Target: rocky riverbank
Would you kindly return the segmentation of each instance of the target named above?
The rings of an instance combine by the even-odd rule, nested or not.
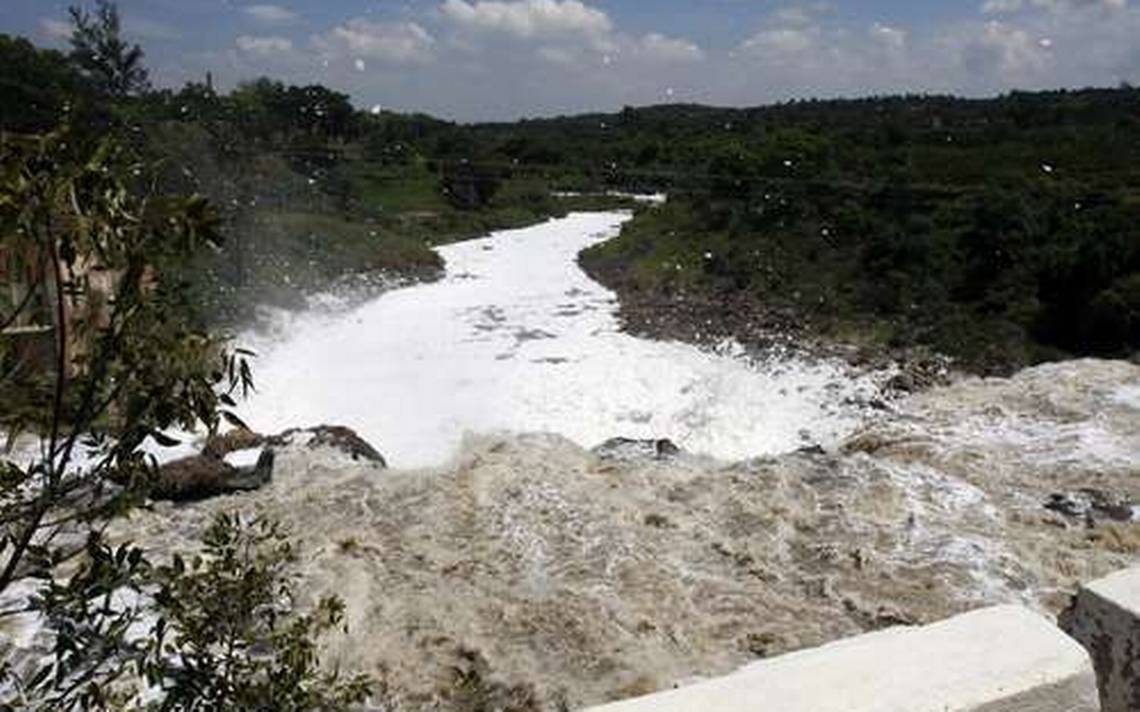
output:
[[[890,390],[910,392],[950,383],[956,373],[952,360],[921,346],[891,347],[878,340],[865,337],[874,330],[870,324],[847,325],[841,335],[834,326],[823,328],[792,308],[764,304],[753,294],[743,291],[726,291],[714,294],[698,290],[667,290],[646,288],[634,275],[629,265],[601,256],[593,249],[579,254],[579,265],[591,278],[619,295],[617,317],[623,331],[637,337],[665,341],[677,341],[712,350],[727,342],[739,344],[754,358],[764,358],[773,353],[793,354],[806,361],[841,360],[865,374],[894,368],[899,376],[890,385]]]
[[[302,590],[312,597],[335,592],[347,602],[349,635],[329,642],[334,662],[379,674],[402,709],[560,709],[649,692],[698,676],[721,674],[754,660],[883,626],[931,621],[985,604],[1017,601],[1053,614],[1063,608],[1076,584],[1138,561],[1140,529],[1132,514],[1140,496],[1140,367],[1120,362],[1076,361],[1037,367],[1007,379],[972,379],[895,401],[839,446],[729,464],[675,452],[666,446],[589,451],[553,434],[470,438],[454,461],[444,467],[411,471],[389,470],[303,436],[279,442],[273,481],[259,490],[182,506],[160,503],[119,525],[120,534],[163,553],[188,548],[217,511],[237,508],[278,518],[291,528],[301,544]]]

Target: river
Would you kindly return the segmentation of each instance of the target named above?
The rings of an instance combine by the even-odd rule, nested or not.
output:
[[[348,425],[378,447],[395,467],[442,465],[456,451],[466,434],[500,431],[559,433],[589,448],[611,437],[668,438],[689,451],[728,460],[786,451],[813,444],[830,444],[849,432],[862,416],[855,403],[875,392],[871,379],[855,376],[837,362],[809,362],[788,355],[770,356],[761,363],[745,358],[730,343],[716,353],[681,344],[638,339],[619,330],[616,295],[590,279],[576,264],[581,249],[617,235],[629,212],[583,213],[440,248],[447,274],[440,281],[394,290],[351,310],[331,313],[326,310],[279,316],[270,334],[249,334],[243,339],[260,353],[254,365],[258,391],[241,409],[252,428],[262,432],[322,423]]]

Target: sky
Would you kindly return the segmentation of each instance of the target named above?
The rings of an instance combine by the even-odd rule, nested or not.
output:
[[[905,92],[986,96],[1006,91],[1140,83],[1140,0],[589,0],[119,0],[127,35],[144,47],[154,83],[164,87],[203,80],[209,71],[222,88],[263,75],[298,84],[319,83],[348,93],[359,108],[425,112],[460,121],[496,120],[619,109],[624,106],[685,102],[746,106],[798,98],[829,98]],[[51,0],[1,0],[0,32],[23,35],[44,46],[66,46],[68,3]]]

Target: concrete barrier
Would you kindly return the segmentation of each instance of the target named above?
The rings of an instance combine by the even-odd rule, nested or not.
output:
[[[891,629],[756,663],[728,676],[689,687],[596,708],[592,712],[1094,712],[1100,709],[1092,664],[1086,651],[1049,621],[1022,607],[1006,606],[981,610],[925,627]]]
[[[1083,586],[1077,595],[1072,606],[1061,617],[1061,626],[1090,652],[1097,675],[1103,712],[1133,712],[1140,709],[1140,567],[1119,572]]]

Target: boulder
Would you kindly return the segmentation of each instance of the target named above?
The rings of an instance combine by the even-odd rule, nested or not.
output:
[[[152,498],[177,502],[196,501],[225,494],[255,490],[271,481],[275,456],[273,449],[265,448],[261,452],[255,465],[245,468],[235,467],[220,457],[205,453],[173,461],[160,466],[149,493]]]
[[[260,447],[265,442],[265,437],[251,430],[244,428],[237,428],[223,433],[216,433],[209,436],[203,449],[203,454],[221,458],[232,452]]]
[[[311,449],[325,447],[343,452],[354,460],[370,462],[387,469],[387,462],[380,452],[350,428],[342,426],[321,425],[316,427],[291,429],[265,440],[268,445],[281,447],[292,444],[296,441],[296,436],[306,434],[311,436],[305,445]]]
[[[1063,492],[1051,494],[1049,498],[1044,504],[1045,508],[1074,519],[1081,519],[1091,528],[1104,521],[1123,522],[1132,521],[1135,517],[1133,504],[1128,497],[1094,488],[1083,488],[1074,492]]]
[[[673,458],[681,454],[682,450],[669,439],[633,439],[621,437],[613,438],[594,448],[592,452],[602,459],[624,461],[641,460],[645,459],[664,460]]]
[[[947,385],[951,382],[949,363],[945,358],[926,354],[906,356],[900,365],[900,371],[884,385],[887,390],[902,393],[912,393],[928,390],[937,386]]]

